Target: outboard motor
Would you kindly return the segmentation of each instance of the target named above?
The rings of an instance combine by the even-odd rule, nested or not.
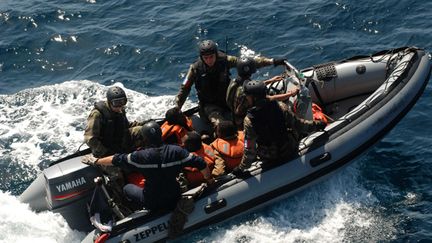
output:
[[[296,97],[291,97],[287,102],[288,105],[292,107],[298,117],[309,120],[313,120],[312,106],[312,102],[309,87],[308,89],[309,82],[300,71],[296,69],[293,65],[286,61],[285,60],[285,65],[286,69],[284,74],[285,76],[284,80],[271,84],[268,88],[268,94],[272,95],[277,94],[285,93],[292,89],[296,87],[300,88],[299,92]]]
[[[91,231],[93,228],[89,220],[89,216],[87,210],[87,204],[90,202],[95,186],[94,178],[101,176],[101,172],[94,167],[81,163],[81,157],[77,157],[52,166],[44,170],[42,174],[29,186],[20,197],[21,202],[28,203],[32,209],[38,211],[49,210],[56,213],[60,213],[68,223],[71,228],[81,231]]]

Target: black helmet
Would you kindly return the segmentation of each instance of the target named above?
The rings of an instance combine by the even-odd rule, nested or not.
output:
[[[154,121],[150,121],[145,124],[142,127],[140,131],[141,135],[143,138],[145,144],[148,145],[158,146],[162,144],[162,132],[160,126]]]
[[[252,80],[252,81],[245,82],[243,85],[243,87],[245,95],[249,95],[253,96],[257,98],[265,98],[267,89],[264,83],[265,82]]]
[[[113,86],[108,89],[106,96],[108,101],[111,106],[116,107],[121,107],[127,104],[127,98],[124,90],[121,88],[117,86]]]
[[[249,77],[254,73],[257,71],[256,66],[256,64],[254,59],[250,57],[243,57],[239,59],[237,63],[237,72],[239,76],[245,78]]]
[[[215,42],[211,40],[203,40],[199,45],[199,50],[200,56],[205,55],[217,54],[218,50],[217,46]]]

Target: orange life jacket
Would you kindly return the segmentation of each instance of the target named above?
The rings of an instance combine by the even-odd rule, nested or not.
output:
[[[225,140],[220,138],[218,138],[210,144],[214,149],[218,151],[225,162],[225,166],[226,166],[228,170],[232,170],[240,164],[244,151],[244,136],[243,134],[243,139],[237,137],[237,138],[229,140]]]
[[[128,174],[127,174],[126,178],[128,183],[133,184],[141,188],[143,188],[145,187],[145,183],[146,179],[145,178],[141,173],[137,172],[132,172]],[[143,149],[140,147],[135,150],[137,151]]]
[[[311,110],[312,108],[313,120],[316,121],[322,121],[328,124],[328,121],[326,117],[322,111],[321,107],[314,103],[312,103]],[[297,108],[296,101],[295,100],[293,108],[293,112],[296,113],[296,106]]]
[[[189,183],[189,187],[192,188],[198,186],[205,181],[204,177],[198,169],[193,167],[185,167],[184,169],[184,173]],[[214,151],[212,147],[206,144],[202,143],[202,146],[199,151],[193,152],[194,155],[202,157],[207,164],[211,172],[213,170],[214,166],[215,157],[214,156]]]
[[[162,124],[161,128],[162,132],[162,140],[165,141],[171,136],[175,136],[177,144],[181,145],[182,143],[181,139],[185,136],[188,131],[192,131],[193,129],[192,125],[192,121],[190,118],[186,117],[187,128],[183,127],[179,125],[174,125],[168,124],[167,120]]]
[[[142,188],[146,187],[145,186],[145,178],[141,173],[137,172],[132,172],[127,175],[127,179],[128,183],[130,183],[138,186]]]
[[[238,135],[237,138],[244,143],[245,136],[244,131],[238,131]]]
[[[312,110],[313,116],[313,120],[318,121],[322,121],[328,124],[328,121],[326,117],[322,111],[322,110],[317,104],[313,103],[312,104]]]

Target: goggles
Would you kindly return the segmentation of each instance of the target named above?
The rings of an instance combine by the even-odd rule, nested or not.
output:
[[[124,98],[119,98],[111,100],[110,102],[112,106],[117,108],[125,106],[127,102],[127,98],[123,97]]]
[[[200,56],[204,59],[210,59],[216,57],[216,54],[214,53],[205,53],[207,54],[203,54]]]

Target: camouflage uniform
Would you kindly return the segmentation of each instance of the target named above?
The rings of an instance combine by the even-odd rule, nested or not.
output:
[[[138,122],[134,122],[130,123],[126,117],[125,110],[121,113],[113,112],[106,101],[101,101],[96,103],[87,120],[87,124],[84,135],[85,141],[92,151],[92,153],[95,157],[99,158],[115,154],[116,153],[128,153],[142,146],[142,139],[140,129],[142,124]],[[125,183],[124,173],[128,173],[131,171],[123,171],[119,167],[105,166],[101,166],[101,170],[110,178],[108,184],[116,201],[120,202],[124,201],[123,186]]]
[[[229,69],[236,67],[238,58],[234,56],[227,55],[221,52],[218,52],[217,59],[213,67],[208,67],[199,57],[196,62],[191,65],[184,81],[176,98],[176,105],[181,108],[190,93],[192,85],[195,84],[195,88],[196,88],[202,115],[207,118],[215,127],[219,122],[221,120],[230,120],[230,113],[226,101],[227,90],[230,82],[230,74]],[[256,59],[257,67],[267,66],[273,64],[273,59],[259,57],[254,59]]]
[[[229,107],[233,114],[233,120],[236,126],[241,130],[243,129],[243,121],[245,116],[247,112],[248,106],[244,93],[243,88],[243,83],[252,80],[249,78],[244,78],[238,77],[231,81],[228,88],[226,97],[226,101]],[[254,58],[254,62],[257,68],[268,66],[274,64],[272,59],[260,57],[261,58]]]
[[[248,105],[246,99],[246,95],[244,94],[243,87],[243,82],[249,80],[249,79],[245,80],[238,78],[233,80],[232,80],[228,88],[226,99],[226,101],[233,114],[233,119],[234,123],[238,128],[239,130],[243,130],[243,121],[245,116],[246,116]]]
[[[134,122],[130,128],[128,129],[129,133],[130,148],[131,152],[139,149],[144,147],[143,138],[141,134],[141,131],[142,125],[136,125],[134,124],[139,124],[141,123]]]
[[[123,113],[118,113],[111,111],[107,102],[100,101],[96,103],[87,120],[87,125],[84,134],[84,139],[86,143],[90,148],[94,156],[99,158],[117,153],[126,152],[130,152],[133,148],[132,139],[137,139],[139,130],[133,127],[141,124],[137,122],[129,122],[126,117],[125,111],[123,109]]]
[[[249,167],[258,157],[261,161],[282,162],[297,156],[299,139],[296,131],[309,132],[316,130],[316,123],[312,121],[297,118],[285,103],[274,101],[263,101],[264,104],[249,109],[244,121],[245,144],[243,157],[239,168],[243,170]]]

